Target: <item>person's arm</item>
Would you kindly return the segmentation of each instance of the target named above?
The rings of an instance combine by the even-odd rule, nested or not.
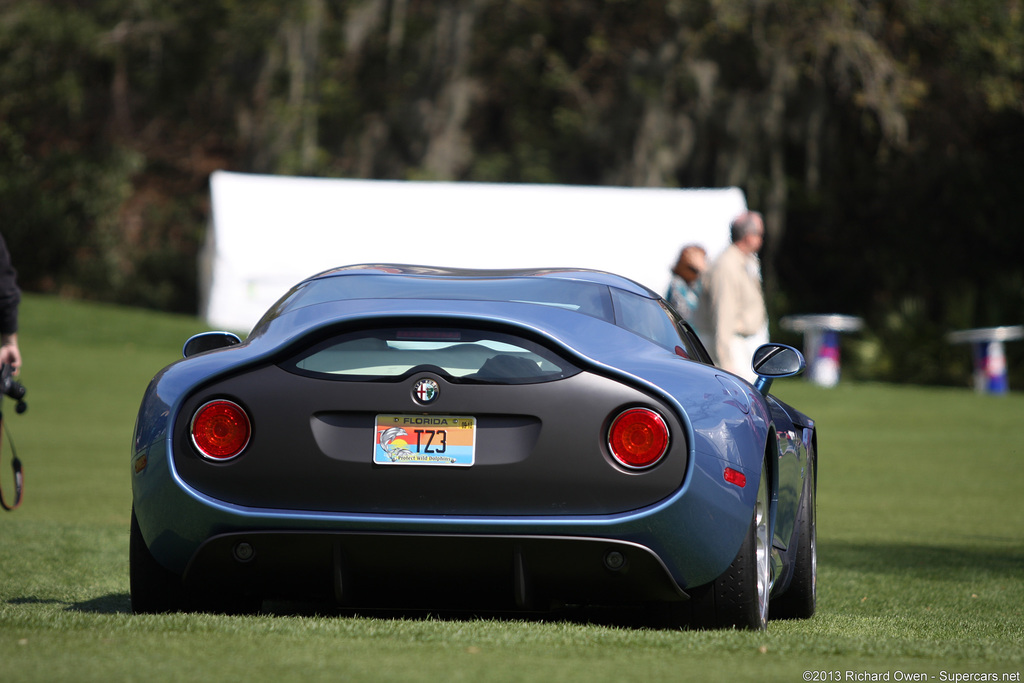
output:
[[[17,333],[18,327],[18,309],[21,297],[21,293],[17,283],[17,273],[12,263],[10,254],[2,235],[0,235],[0,362],[12,366],[16,375],[21,365],[22,360],[18,343]]]
[[[21,356],[16,332],[0,335],[0,363],[9,365],[13,368],[14,374],[18,374],[21,364]]]

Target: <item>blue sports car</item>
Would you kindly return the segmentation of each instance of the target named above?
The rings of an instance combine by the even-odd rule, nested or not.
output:
[[[268,311],[243,343],[231,333],[211,332],[188,339],[182,358],[157,374],[144,395],[135,430],[131,469],[133,496],[130,539],[131,605],[135,612],[258,610],[264,600],[318,601],[345,609],[409,609],[534,612],[574,606],[623,606],[659,625],[764,629],[771,617],[809,618],[815,611],[815,515],[816,435],[814,421],[768,394],[772,379],[800,373],[805,359],[792,347],[767,343],[751,359],[759,378],[753,385],[714,366],[698,338],[656,293],[609,273],[580,270],[458,270],[399,265],[357,265],[330,270],[299,283]]]

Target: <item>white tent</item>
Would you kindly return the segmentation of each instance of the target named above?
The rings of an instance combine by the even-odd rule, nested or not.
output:
[[[468,268],[521,268],[575,267],[605,270],[626,276],[664,294],[680,247],[690,243],[702,244],[713,258],[728,245],[728,223],[746,208],[740,189],[680,189],[626,188],[547,185],[318,179],[216,172],[211,177],[213,218],[201,264],[201,313],[213,328],[247,332],[270,306],[293,285],[311,275],[338,266],[361,263],[395,263]]]

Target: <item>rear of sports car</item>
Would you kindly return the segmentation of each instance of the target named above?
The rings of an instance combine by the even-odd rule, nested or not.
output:
[[[216,360],[245,350],[228,348],[181,361],[152,384],[142,411],[156,419],[140,417],[134,473],[132,600],[137,612],[223,605],[258,605],[262,599],[315,599],[347,607],[512,610],[543,610],[562,604],[636,605],[685,603],[687,583],[710,581],[728,565],[748,527],[759,472],[734,465],[756,485],[745,488],[723,478],[724,462],[694,466],[695,451],[708,446],[674,397],[649,382],[580,353],[511,315],[458,314],[461,304],[444,315],[364,315],[316,327],[268,352],[249,353],[243,363],[219,365]],[[673,363],[699,396],[722,391],[721,378],[657,345],[640,342],[634,354],[653,363]],[[613,341],[634,338],[591,317],[578,324]],[[166,424],[146,438],[145,424]]]

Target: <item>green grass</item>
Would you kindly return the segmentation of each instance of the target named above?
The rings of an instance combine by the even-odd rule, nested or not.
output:
[[[26,471],[26,498],[19,511],[0,514],[0,682],[27,681],[535,681],[802,681],[804,671],[825,672],[825,680],[858,680],[846,674],[888,674],[891,681],[919,672],[938,682],[964,673],[1018,674],[1024,663],[1024,394],[992,397],[961,390],[845,384],[826,391],[797,379],[776,383],[776,393],[816,418],[820,427],[819,506],[819,614],[806,622],[771,622],[768,633],[663,631],[570,621],[352,617],[283,612],[252,617],[200,615],[136,616],[129,613],[127,560],[130,490],[128,459],[135,412],[150,376],[177,356],[185,337],[205,327],[194,319],[29,296],[22,306],[23,381],[28,389],[29,412],[16,416],[9,400],[2,404]],[[10,498],[9,447],[5,441],[0,481]]]

